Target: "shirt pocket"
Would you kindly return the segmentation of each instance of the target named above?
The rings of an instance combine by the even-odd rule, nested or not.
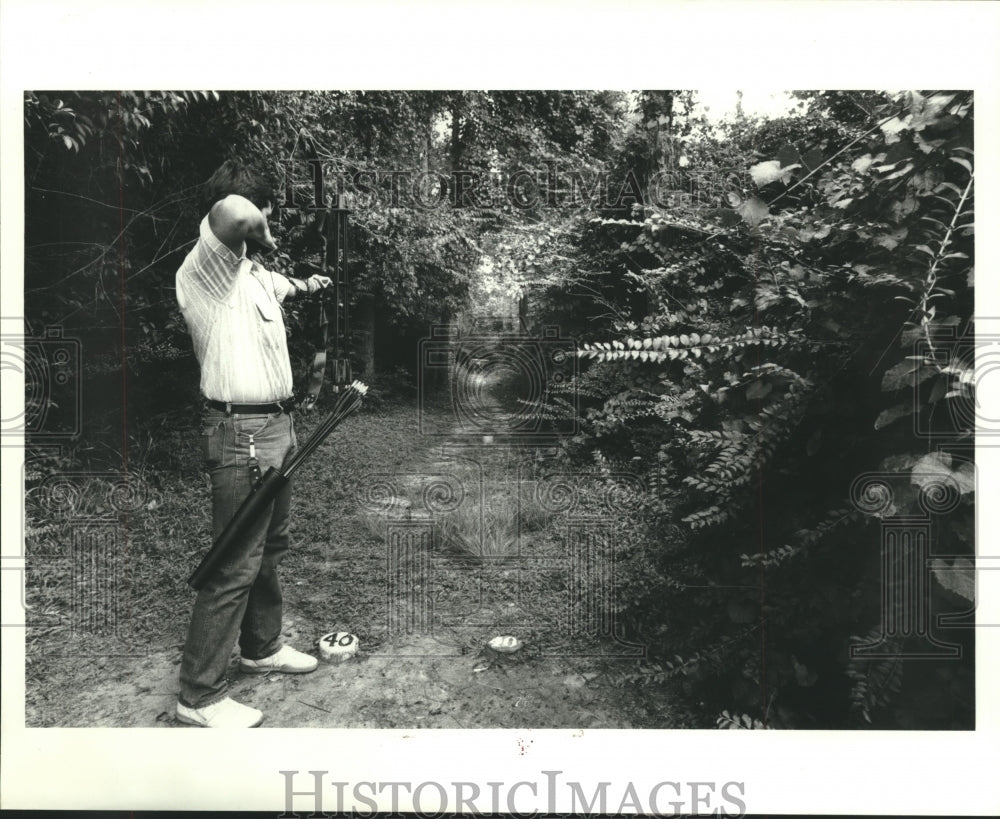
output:
[[[280,309],[276,300],[257,282],[257,286],[253,287],[252,294],[253,300],[258,312],[263,320],[268,322],[277,321],[280,316]]]

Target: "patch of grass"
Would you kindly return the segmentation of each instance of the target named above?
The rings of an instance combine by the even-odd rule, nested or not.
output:
[[[127,514],[112,515],[104,524],[86,518],[96,510],[105,514],[106,479],[90,479],[86,494],[65,493],[55,515],[44,479],[59,473],[85,471],[85,465],[77,459],[42,460],[27,469],[26,526],[27,677],[30,691],[43,698],[65,681],[56,671],[60,649],[71,640],[80,656],[107,654],[107,636],[72,628],[74,582],[70,559],[72,541],[105,526],[113,530],[119,565],[112,567],[118,579],[118,631],[135,651],[182,647],[194,594],[185,581],[211,543],[211,504],[208,477],[202,471],[198,430],[193,416],[187,424],[151,422],[152,438],[132,438],[133,447],[143,440],[142,451],[130,449],[130,464],[143,470],[130,478],[130,489],[144,501]],[[355,500],[355,487],[364,475],[412,460],[426,443],[417,436],[416,407],[412,400],[378,410],[368,408],[346,420],[295,477],[292,514],[292,547],[281,568],[288,607],[306,615],[320,632],[333,617],[362,634],[373,620],[372,610],[384,597],[384,545],[365,531]],[[300,442],[326,417],[322,411],[295,417]],[[76,593],[98,594],[77,584]]]
[[[518,539],[518,514],[517,501],[512,493],[494,485],[486,484],[481,497],[466,497],[463,502],[455,511],[438,517],[438,535],[444,548],[460,553],[468,553],[486,561],[502,560],[516,554]]]
[[[449,476],[461,487],[463,497],[456,507],[432,512],[438,545],[446,552],[458,558],[473,558],[485,561],[503,560],[517,556],[523,535],[545,531],[553,516],[537,499],[534,492],[535,482],[526,482],[518,488],[514,485],[518,464],[506,448],[493,461],[457,460],[454,465],[440,466],[440,472]],[[421,496],[422,484],[408,485],[398,480],[399,493],[380,497],[379,508],[369,509],[362,515],[366,531],[376,538],[384,539],[389,520],[428,514]]]

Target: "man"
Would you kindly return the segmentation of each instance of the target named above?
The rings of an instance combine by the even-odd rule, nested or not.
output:
[[[272,274],[247,257],[248,249],[274,250],[276,246],[266,221],[277,201],[272,185],[232,159],[217,170],[205,187],[208,212],[200,224],[200,238],[176,275],[177,300],[190,331],[201,370],[201,392],[205,399],[201,440],[206,468],[211,475],[214,539],[218,536],[250,491],[253,480],[272,466],[279,467],[296,445],[292,415],[292,378],[281,303],[287,298],[312,294],[331,283],[328,277],[317,275],[303,281]],[[231,651],[238,635],[242,670],[251,673],[307,673],[317,668],[317,659],[281,644],[282,598],[276,568],[288,547],[290,489],[286,487],[252,529],[241,552],[222,564],[196,597],[181,667],[177,719],[201,727],[254,727],[262,723],[263,712],[231,700],[227,694],[227,672]]]

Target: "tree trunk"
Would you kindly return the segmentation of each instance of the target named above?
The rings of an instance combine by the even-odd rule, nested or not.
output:
[[[371,296],[364,296],[359,299],[356,309],[356,332],[360,339],[360,348],[359,353],[362,379],[371,379],[375,373],[375,319],[374,302]]]
[[[424,147],[422,159],[422,170],[425,176],[430,172],[430,158],[433,147],[434,121],[434,116],[432,112],[428,117],[426,124],[426,130],[424,136]]]
[[[647,129],[649,159],[651,175],[661,170],[669,170],[676,165],[676,161],[673,141],[674,91],[647,91],[642,98],[642,113],[644,124],[654,120],[655,125]],[[659,121],[662,116],[666,122]],[[649,180],[642,180],[645,185]]]
[[[518,320],[520,325],[519,330],[527,332],[530,328],[528,323],[529,307],[529,295],[526,289],[518,300],[517,305]]]
[[[458,91],[452,102],[451,117],[451,169],[453,172],[459,169],[462,157],[462,121],[465,105],[464,92]]]

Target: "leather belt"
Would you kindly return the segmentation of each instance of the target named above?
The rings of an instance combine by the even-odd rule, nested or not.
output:
[[[253,404],[231,403],[212,400],[205,400],[208,407],[231,414],[254,414],[291,413],[295,407],[295,401],[292,397],[281,401],[264,404]]]

